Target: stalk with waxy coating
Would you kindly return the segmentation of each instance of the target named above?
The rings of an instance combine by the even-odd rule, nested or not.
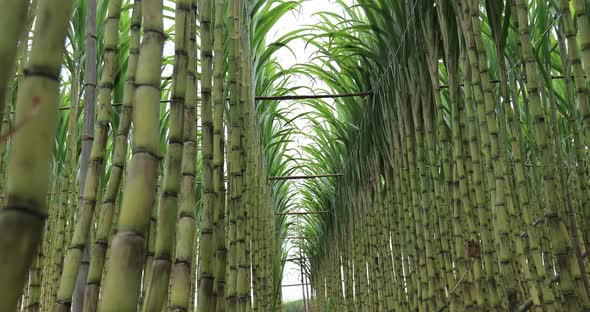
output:
[[[133,153],[127,177],[116,233],[112,240],[110,255],[107,261],[102,298],[99,310],[104,312],[117,311],[136,311],[141,287],[141,278],[145,254],[145,238],[155,200],[154,195],[157,185],[157,179],[160,156],[160,78],[163,48],[165,37],[163,30],[163,9],[162,0],[142,0],[142,7],[144,30],[136,77],[136,87],[133,103],[134,142]]]
[[[81,155],[79,159],[80,167],[79,180],[79,194],[84,194],[84,189],[90,161],[92,149],[94,142],[94,131],[96,108],[97,70],[97,46],[98,42],[97,35],[97,0],[86,0],[86,13],[84,50],[85,64],[84,73],[85,77],[84,86],[84,102]],[[83,310],[83,304],[86,281],[89,269],[90,253],[88,242],[88,238],[82,254],[82,261],[76,279],[74,291],[72,297],[72,307],[74,312],[78,312]],[[77,193],[70,201],[70,205],[72,212],[69,219],[70,223],[67,233],[67,244],[69,244],[72,238],[74,211],[77,211]]]
[[[224,76],[225,71],[224,64],[225,59],[224,50],[224,15],[226,7],[226,0],[215,0],[215,14],[213,56],[213,153],[212,165],[213,189],[215,195],[213,223],[214,229],[214,242],[216,250],[214,281],[214,294],[216,297],[216,311],[225,311],[226,260],[225,223],[225,193],[224,170],[224,154],[225,147],[224,136],[225,130],[223,121],[225,109]]]
[[[196,106],[196,75],[195,71],[196,55],[196,27],[194,20],[196,8],[191,0],[192,9],[190,13],[188,26],[190,34],[188,48],[188,57],[187,86],[184,112],[183,151],[179,199],[178,201],[179,211],[177,225],[175,256],[170,284],[170,292],[169,311],[176,312],[189,311],[191,284],[194,245],[195,237],[195,206],[196,202],[195,185],[197,155]]]
[[[226,297],[227,311],[234,311],[237,306],[237,281],[238,273],[237,250],[237,219],[241,204],[242,190],[241,146],[240,142],[241,138],[240,111],[239,103],[240,95],[238,84],[240,66],[239,61],[239,52],[241,29],[239,22],[240,21],[238,8],[240,4],[240,0],[228,0],[228,7],[229,14],[228,25],[229,23],[228,66],[229,112],[229,121],[230,127],[228,144],[229,148],[227,161],[228,165],[229,185],[229,194],[230,198],[228,202],[229,227],[228,232],[227,284]]]
[[[141,19],[142,15],[141,10],[141,1],[136,0],[133,5],[133,10],[130,28],[130,43],[126,82],[123,100],[123,105],[116,135],[110,176],[102,200],[96,233],[96,237],[92,246],[89,271],[87,281],[84,297],[84,312],[96,311],[98,302],[104,265],[113,222],[113,218],[117,197],[119,193],[123,172],[127,161],[128,139],[129,131],[131,123],[132,103],[135,86],[135,81],[139,52]]]
[[[55,207],[55,225],[49,234],[47,231],[45,235],[51,235],[51,243],[50,260],[54,269],[51,272],[51,303],[55,300],[62,270],[62,265],[65,240],[66,217],[69,203],[69,192],[74,192],[77,187],[76,181],[78,149],[78,116],[79,102],[78,91],[80,70],[76,69],[71,85],[71,94],[77,96],[71,96],[70,110],[68,116],[68,125],[66,149],[62,175],[56,175],[62,178],[61,191],[59,207]]]
[[[199,264],[198,281],[198,294],[197,303],[199,311],[214,311],[214,303],[213,288],[215,248],[213,242],[213,220],[215,197],[213,186],[212,168],[213,150],[213,127],[212,104],[212,35],[211,31],[212,9],[212,0],[200,0],[200,11],[201,43],[202,47],[201,54],[202,81],[201,94],[202,154],[203,159],[202,164],[202,208],[200,224]]]
[[[145,298],[148,284],[151,276],[153,260],[154,259],[156,235],[157,219],[157,205],[154,205],[151,216],[146,236],[146,252],[144,268],[142,279],[142,284],[147,286],[141,288],[140,299],[140,303],[139,301],[140,309],[143,305],[143,302]]]
[[[111,104],[114,81],[116,73],[117,55],[117,50],[119,42],[119,22],[122,6],[122,0],[109,1],[108,17],[105,27],[105,40],[103,69],[99,85],[98,104],[98,114],[95,127],[89,167],[84,186],[82,195],[79,201],[76,223],[72,239],[64,260],[64,265],[57,296],[53,311],[69,311],[76,281],[91,226],[99,188],[101,187],[100,180],[104,170],[104,162],[106,154],[106,147],[109,134],[112,108]]]
[[[155,253],[145,299],[142,310],[146,312],[161,312],[167,297],[172,264],[173,250],[175,240],[178,205],[178,195],[180,188],[181,168],[183,156],[183,130],[184,110],[187,87],[187,76],[188,54],[187,47],[189,43],[190,28],[189,23],[190,12],[192,8],[190,0],[178,0],[176,4],[175,17],[175,53],[173,73],[172,94],[169,115],[169,125],[168,140],[163,183],[160,193],[160,198],[156,238]]]
[[[35,27],[35,35],[28,63],[25,68],[24,78],[19,88],[16,109],[16,122],[23,125],[13,133],[8,170],[8,177],[6,193],[7,203],[0,211],[0,250],[12,252],[10,257],[3,257],[0,261],[0,311],[14,311],[26,281],[27,272],[34,259],[41,240],[44,222],[47,214],[46,199],[49,181],[49,169],[51,161],[57,122],[59,90],[59,74],[63,58],[65,36],[73,2],[69,0],[56,1],[40,0],[38,9],[39,13]]]
[[[84,40],[85,66],[84,73],[85,77],[84,88],[84,104],[82,139],[82,147],[79,161],[80,165],[79,182],[79,193],[84,195],[84,189],[89,166],[94,137],[93,133],[94,129],[96,109],[97,63],[97,15],[97,0],[86,0],[86,19],[85,23],[86,29],[85,42]],[[90,255],[90,247],[88,244],[89,237],[83,250],[82,261],[78,273],[72,299],[72,306],[73,312],[81,312],[83,309],[84,293],[89,269]],[[76,200],[70,200],[70,205],[73,209],[77,209]],[[71,230],[68,233],[68,244],[72,237]],[[69,228],[73,230],[73,225]],[[76,214],[72,213],[72,217]]]
[[[248,158],[252,151],[245,151],[247,139],[245,134],[247,134],[246,113],[249,107],[254,107],[254,97],[251,80],[252,73],[251,68],[250,38],[249,25],[249,16],[245,15],[247,3],[244,3],[238,8],[242,18],[237,26],[243,28],[240,36],[242,43],[242,48],[237,51],[242,55],[241,61],[241,75],[239,112],[240,140],[240,147],[239,145],[241,178],[242,198],[240,207],[237,218],[238,224],[237,244],[238,258],[238,270],[237,285],[238,307],[239,311],[246,311],[249,306],[250,300],[250,265],[249,261],[250,257],[249,249],[249,228],[248,219],[249,213],[247,203],[246,187],[249,182],[246,178],[248,176],[246,172],[248,166],[253,164],[248,164]]]

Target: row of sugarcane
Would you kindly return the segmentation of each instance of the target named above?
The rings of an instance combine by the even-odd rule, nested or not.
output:
[[[17,72],[16,82],[10,74],[1,77],[3,103],[2,127],[2,207],[0,211],[0,247],[7,256],[0,261],[0,311],[163,311],[189,311],[198,306],[198,311],[253,310],[268,311],[281,304],[274,289],[277,250],[275,241],[274,190],[268,182],[264,143],[259,127],[259,110],[255,107],[251,39],[253,8],[271,8],[271,3],[240,0],[177,0],[174,9],[174,59],[163,59],[164,43],[170,31],[164,29],[165,8],[163,0],[124,1],[61,1],[8,1],[3,21],[10,30],[0,46],[2,74]],[[86,36],[73,37],[78,22],[86,21]],[[84,114],[79,114],[82,75],[84,75]],[[90,128],[80,139],[79,115]],[[162,70],[172,64],[172,78],[162,79]],[[95,24],[102,11],[104,18],[98,36]],[[95,81],[97,53],[100,63],[100,79]],[[71,75],[60,77],[64,60]],[[85,52],[86,71],[79,70]],[[92,110],[96,99],[96,118]],[[12,101],[16,110],[13,121]],[[27,45],[32,32],[32,46]]]
[[[317,124],[315,132],[339,137],[331,142],[319,137],[314,153],[326,155],[322,163],[310,165],[311,171],[342,170],[344,176],[324,182],[307,182],[309,209],[330,212],[309,218],[308,232],[316,236],[303,245],[310,258],[314,305],[316,310],[381,311],[580,311],[590,310],[588,245],[590,241],[588,170],[589,111],[588,86],[590,74],[590,7],[587,1],[558,1],[410,0],[406,1],[359,1],[360,7],[346,7],[346,18],[326,14],[325,23],[316,29],[326,34],[309,36],[322,49],[325,63],[311,68],[314,72],[327,71],[323,78],[333,88],[373,90],[369,99],[341,100],[335,104],[346,113],[363,106],[363,115],[341,114],[340,120],[325,119],[349,130],[343,131]]]

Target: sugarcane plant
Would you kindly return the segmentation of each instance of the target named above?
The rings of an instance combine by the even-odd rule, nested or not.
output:
[[[258,128],[264,123],[277,132],[280,114],[273,105],[261,106],[254,99],[256,90],[265,95],[288,94],[287,75],[274,69],[273,54],[278,47],[265,51],[267,33],[281,17],[300,3],[288,0],[276,8],[274,1],[177,1],[172,7],[168,1],[67,1],[54,6],[45,1],[11,2],[3,23],[10,31],[2,42],[2,116],[0,157],[3,231],[18,239],[4,240],[5,247],[18,250],[15,257],[2,262],[3,310],[58,311],[162,310],[187,311],[198,301],[202,310],[246,310],[253,307],[280,306],[280,272],[285,263],[275,260],[284,255],[285,246],[266,240],[266,236],[276,237],[274,214],[290,197],[287,187],[279,191],[266,181],[269,174],[286,174],[289,169],[282,164],[289,132],[275,134],[274,140],[285,140],[278,146]],[[249,285],[256,280],[273,285],[270,289],[258,283],[254,302]],[[166,40],[174,42],[174,54],[163,49]],[[264,257],[258,258],[254,248],[264,248]],[[230,262],[225,260],[228,246],[233,251]],[[265,154],[265,146],[275,146],[273,154]],[[288,225],[279,223],[282,234]],[[255,278],[252,267],[260,270]]]
[[[0,41],[0,253],[11,256],[0,257],[0,311],[281,311],[285,262],[295,260],[299,269],[306,310],[389,311],[590,311],[589,253],[590,217],[587,144],[590,133],[590,19],[588,1],[384,0],[334,1],[332,10],[314,15],[317,22],[289,30],[275,40],[270,39],[287,13],[319,2],[276,0],[58,0],[30,0],[5,2],[0,21],[6,32]],[[313,51],[309,60],[284,68],[280,61],[300,44]]]
[[[313,143],[307,147],[308,173],[341,172],[343,177],[322,182],[310,180],[303,195],[307,210],[330,212],[309,218],[300,235],[313,236],[303,244],[311,263],[311,277],[315,308],[322,309],[334,302],[351,310],[456,311],[477,310],[533,310],[568,311],[588,306],[587,243],[584,234],[586,223],[587,163],[585,148],[588,99],[583,54],[587,22],[587,3],[510,1],[440,1],[358,2],[358,7],[341,1],[344,14],[322,13],[323,21],[284,40],[304,39],[319,50],[315,63],[299,65],[297,72],[320,78],[334,92],[371,90],[367,98],[337,99],[335,104],[312,100],[318,111],[339,111],[337,116],[327,113],[313,119]]]

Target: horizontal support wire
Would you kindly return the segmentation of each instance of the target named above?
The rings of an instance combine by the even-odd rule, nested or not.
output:
[[[302,286],[306,286],[311,285],[310,283],[306,283],[304,284],[291,284],[281,285],[281,287],[289,287]]]
[[[301,236],[284,236],[286,237],[282,237],[282,239],[289,240],[302,240],[315,238],[317,237]]]
[[[315,175],[311,175],[291,176],[274,176],[267,178],[270,180],[291,180],[312,179],[316,178],[333,177],[341,177],[342,175],[341,173],[337,173],[335,174],[331,174]]]
[[[286,262],[305,261],[308,259],[306,258],[288,258],[280,261],[282,262]]]
[[[319,214],[330,213],[327,211],[310,211],[308,212],[291,212],[279,213],[275,213],[275,215],[308,215]]]
[[[369,96],[373,93],[369,91],[367,92],[361,92],[342,94],[321,94],[317,95],[313,94],[307,95],[297,95],[275,96],[258,96],[254,99],[261,101],[268,100],[290,100],[313,99],[317,99],[336,98],[359,97]]]
[[[356,92],[358,93],[336,94],[323,94],[315,95],[317,94],[299,95],[270,96],[256,96],[255,99],[257,101],[282,100],[294,100],[317,99],[344,98],[355,97],[361,97],[368,96],[372,94],[372,92]],[[114,103],[110,105],[113,107],[120,107],[124,105],[121,103]],[[68,110],[72,108],[69,106],[59,107],[59,110]],[[171,102],[170,100],[161,100],[160,103],[163,104],[167,104]],[[197,101],[201,101],[201,99],[197,97]],[[230,100],[228,97],[226,100]]]

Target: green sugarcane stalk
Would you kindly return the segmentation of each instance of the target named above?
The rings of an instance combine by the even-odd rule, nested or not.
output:
[[[439,305],[442,301],[437,300],[438,293],[437,291],[440,287],[440,281],[438,272],[440,272],[439,263],[436,262],[435,257],[437,253],[436,241],[434,240],[433,233],[437,232],[433,221],[438,219],[436,212],[433,189],[433,184],[430,180],[437,176],[437,172],[432,172],[431,169],[435,164],[435,158],[433,119],[433,99],[428,95],[422,98],[422,115],[417,117],[422,119],[423,126],[425,135],[424,136],[422,155],[418,161],[424,165],[420,168],[420,174],[422,182],[422,186],[423,208],[426,215],[424,222],[424,230],[427,235],[425,236],[426,242],[426,248],[428,283],[428,293],[427,297],[430,301],[430,307],[432,308]],[[423,91],[427,94],[427,88],[423,83]]]
[[[229,218],[228,227],[228,239],[227,278],[227,288],[226,295],[227,305],[226,310],[233,311],[238,308],[237,280],[238,278],[238,232],[244,229],[238,227],[238,218],[242,219],[240,215],[241,211],[243,186],[241,150],[241,137],[242,126],[240,122],[240,105],[241,91],[239,84],[241,73],[240,59],[239,55],[241,40],[241,34],[240,15],[241,13],[239,0],[228,0],[228,6],[229,15],[228,22],[229,26],[228,61],[228,89],[230,98],[229,105],[229,114],[230,134],[228,142],[229,148],[227,162],[228,162],[229,186],[230,195],[228,211]]]
[[[400,252],[397,258],[400,264],[398,272],[408,272],[407,265],[408,257],[406,256],[402,259],[401,254],[407,255],[407,249],[411,245],[405,243],[408,242],[409,228],[406,224],[405,215],[404,211],[407,206],[407,191],[403,184],[405,183],[402,171],[404,167],[402,164],[402,145],[400,133],[397,128],[395,129],[394,144],[394,149],[399,152],[394,154],[395,158],[394,175],[395,193],[398,200],[397,207],[394,209],[398,212],[397,217],[394,215],[397,224],[396,228],[400,229],[401,233],[397,235],[398,241],[402,244],[399,250]],[[407,309],[409,308],[409,299],[404,291],[403,295],[399,294],[398,295],[402,301],[401,307]],[[358,275],[355,271],[355,277]]]
[[[79,161],[80,165],[79,184],[79,193],[84,194],[86,180],[92,152],[92,147],[94,144],[94,131],[97,99],[96,101],[97,76],[97,45],[98,41],[97,34],[97,13],[98,9],[96,0],[86,0],[85,34],[84,43],[84,58],[85,66],[84,73],[85,77],[84,86],[84,106],[82,132],[82,147]],[[85,280],[88,274],[90,252],[88,242],[83,251],[82,259],[76,280],[72,297],[72,307],[74,312],[81,312],[83,308],[83,299],[85,288]],[[68,245],[70,244],[73,234],[74,227],[72,224],[68,231]],[[77,200],[71,200],[71,210],[76,210],[80,207]],[[70,222],[77,215],[71,212]]]
[[[439,49],[436,43],[439,35],[434,31],[431,23],[427,23],[423,28],[424,37],[428,40],[429,44],[426,50],[428,61],[428,71],[431,81],[431,85],[433,92],[432,103],[425,103],[423,109],[423,115],[425,132],[430,135],[426,135],[427,156],[426,160],[429,174],[432,180],[432,186],[434,195],[432,212],[433,218],[432,222],[435,233],[439,234],[439,239],[434,241],[432,254],[436,255],[440,254],[442,250],[440,239],[441,228],[438,221],[444,205],[442,197],[442,181],[443,175],[439,173],[436,167],[437,163],[437,155],[440,144],[438,140],[442,139],[436,131],[434,127],[435,123],[439,125],[439,129],[443,128],[441,113],[435,110],[441,104],[440,83],[438,73],[438,59]],[[444,286],[442,275],[444,269],[444,260],[439,257],[433,256],[435,268],[436,276],[432,291],[436,294],[436,306],[439,306],[446,301],[444,294],[440,291]],[[477,166],[477,159],[473,157],[472,151],[473,164]],[[436,14],[429,10],[429,14]]]
[[[40,250],[37,256],[34,264],[30,271],[30,278],[27,291],[22,300],[20,305],[24,305],[26,311],[41,311],[41,288],[43,264],[44,260],[43,252]]]
[[[99,311],[136,311],[140,293],[142,271],[144,263],[146,235],[155,201],[153,194],[157,187],[157,179],[160,156],[159,134],[160,106],[160,81],[163,47],[165,36],[163,29],[163,6],[161,0],[144,0],[142,6],[144,33],[137,66],[136,87],[133,103],[134,145],[116,232],[111,242],[111,252],[106,264],[102,300]]]
[[[198,238],[193,240],[191,263],[191,267],[190,272],[191,270],[189,285],[189,302],[188,311],[195,311],[196,289],[196,279],[198,268],[197,261],[196,261],[198,254],[198,247],[199,243]],[[198,233],[195,228],[192,233]]]
[[[449,152],[451,144],[449,141],[450,136],[449,129],[444,122],[445,110],[443,102],[440,98],[440,92],[435,93],[435,100],[439,99],[436,106],[437,118],[436,123],[439,130],[440,144],[440,152],[442,160],[441,181],[440,179],[442,197],[440,205],[439,217],[438,221],[440,229],[441,243],[441,251],[443,259],[446,285],[451,286],[454,282],[453,269],[451,261],[452,253],[450,245],[451,240],[449,235],[451,235],[449,218],[451,209],[450,190],[452,183],[451,161],[449,158]],[[455,30],[457,21],[450,13],[453,9],[450,1],[442,0],[439,6],[437,6],[437,14],[441,29],[444,54],[445,60],[449,60],[452,56],[450,52],[458,48],[458,32]],[[435,70],[437,76],[432,79],[437,80],[439,75],[438,70]],[[456,77],[452,79],[459,80]],[[453,73],[457,74],[457,70]]]
[[[46,235],[51,235],[52,244],[49,256],[50,265],[52,266],[51,273],[51,278],[47,279],[51,288],[51,295],[49,299],[52,303],[56,297],[63,265],[63,254],[65,245],[66,213],[67,215],[70,196],[69,195],[76,187],[76,179],[75,177],[77,172],[76,161],[78,154],[78,113],[79,105],[78,90],[80,73],[77,69],[73,76],[71,87],[71,108],[68,115],[68,123],[65,156],[63,167],[63,172],[62,181],[60,189],[60,199],[59,206],[55,202],[55,225],[51,232],[46,233]]]
[[[146,296],[147,287],[150,278],[152,273],[155,250],[157,222],[157,212],[158,208],[155,204],[152,211],[146,236],[146,251],[145,258],[144,271],[142,279],[142,284],[139,302],[139,306],[142,307],[143,306],[143,302]],[[160,190],[160,187],[157,188]],[[144,284],[146,287],[143,287]]]
[[[392,211],[388,214],[392,224],[396,228],[391,233],[393,260],[395,264],[393,269],[395,278],[393,286],[394,288],[393,298],[395,306],[403,308],[405,301],[405,294],[401,294],[400,286],[403,282],[401,273],[401,247],[400,243],[401,233],[399,223],[398,210],[399,212],[399,201],[395,200],[388,208]],[[390,194],[395,194],[393,182],[386,183],[386,185]],[[349,283],[352,283],[352,276]],[[392,172],[394,171],[392,166]],[[352,275],[352,271],[350,275]]]
[[[246,175],[247,179],[246,186],[247,206],[246,210],[247,248],[248,263],[253,273],[248,276],[251,281],[255,295],[250,304],[256,309],[258,300],[257,296],[260,294],[259,283],[259,275],[256,271],[259,266],[259,253],[251,252],[256,249],[259,243],[259,231],[257,215],[259,211],[258,206],[258,197],[260,188],[258,174],[261,169],[258,164],[257,159],[259,151],[256,144],[257,140],[256,132],[258,123],[254,99],[254,88],[252,64],[252,49],[250,43],[250,28],[251,22],[250,17],[246,15],[242,30],[244,42],[242,46],[243,63],[242,66],[245,74],[242,75],[243,83],[243,89],[241,96],[244,100],[243,107],[244,131],[242,132],[243,138],[243,150],[246,156]],[[246,10],[250,9],[250,5],[245,3]]]
[[[196,10],[196,5],[190,1],[191,7],[188,26],[189,35],[188,48],[188,67],[186,83],[186,98],[184,110],[183,153],[181,169],[181,177],[179,199],[179,210],[176,231],[175,261],[172,268],[172,277],[170,283],[170,298],[169,311],[174,312],[189,311],[190,298],[193,257],[193,244],[195,240],[195,206],[196,202],[195,193],[196,160],[197,156],[196,106],[196,75],[195,71],[196,61],[196,26],[193,22]]]
[[[225,311],[226,306],[225,301],[226,270],[225,217],[224,154],[224,150],[225,143],[224,134],[225,130],[223,122],[225,109],[224,74],[225,73],[224,64],[225,57],[224,52],[224,16],[226,8],[226,4],[225,0],[216,0],[214,10],[215,14],[213,56],[213,155],[212,164],[213,190],[215,194],[213,223],[214,231],[213,239],[216,251],[214,278],[215,311]]]
[[[104,170],[104,162],[106,154],[106,146],[109,135],[112,106],[111,106],[113,87],[116,71],[117,50],[119,43],[119,23],[122,7],[122,1],[118,0],[109,3],[107,21],[105,25],[105,37],[103,69],[99,85],[98,104],[98,113],[94,133],[89,168],[82,190],[83,194],[79,202],[76,223],[71,241],[64,260],[64,265],[57,296],[53,311],[69,311],[72,303],[72,297],[76,283],[76,279],[82,260],[84,250],[87,244],[89,232],[91,227],[98,194],[100,186],[99,182]]]
[[[200,9],[201,43],[202,47],[201,54],[202,81],[201,92],[202,155],[202,186],[203,190],[202,197],[202,208],[200,224],[199,264],[197,310],[202,311],[215,311],[213,289],[215,262],[215,247],[213,239],[213,227],[215,196],[213,182],[213,169],[212,165],[213,155],[213,126],[212,103],[212,31],[211,22],[212,24],[213,5],[212,0],[200,0]]]
[[[252,279],[254,299],[253,300],[253,311],[260,311],[262,306],[262,296],[260,284],[262,274],[261,267],[261,252],[252,254]],[[259,227],[260,221],[260,209],[257,204],[259,193],[250,191],[251,203],[250,201],[252,219],[251,223],[252,229],[252,249],[255,250],[260,251],[260,242],[261,228]],[[258,155],[255,149],[255,138],[252,134],[256,131],[253,127],[249,127],[250,138],[253,139],[249,141],[248,150],[251,151],[250,158],[250,166],[247,168],[251,168],[252,172],[257,172],[259,169],[256,155]],[[257,191],[259,190],[258,179],[254,174],[250,175],[251,181],[250,185],[252,189]],[[253,114],[250,114],[249,124],[252,125]]]
[[[253,163],[251,159],[252,151],[248,149],[250,142],[251,111],[254,107],[252,81],[252,77],[250,35],[249,27],[250,23],[249,18],[245,13],[248,7],[248,3],[237,1],[238,9],[242,19],[238,19],[237,27],[241,27],[241,38],[242,43],[237,53],[243,57],[239,60],[241,69],[240,82],[239,123],[240,130],[239,135],[240,144],[239,149],[241,166],[241,187],[243,192],[237,218],[238,233],[237,237],[238,263],[237,291],[239,311],[247,311],[251,305],[250,300],[250,277],[251,264],[249,260],[251,256],[250,248],[251,237],[250,233],[251,229],[250,217],[252,214],[252,201],[253,196],[252,192],[256,192],[256,189],[251,186],[253,184],[252,173],[254,172]]]
[[[42,285],[44,272],[49,273],[46,275],[51,276],[51,269],[50,262],[44,260],[50,259],[54,246],[49,234],[52,233],[56,223],[56,207],[60,199],[58,191],[61,187],[62,178],[55,174],[58,171],[59,165],[58,161],[53,161],[51,170],[52,174],[50,191],[47,196],[48,210],[48,216],[43,233],[42,243],[37,252],[36,260],[29,274],[30,283],[24,290],[24,296],[23,301],[30,310],[37,311],[45,306],[43,299]],[[53,295],[54,292],[51,288],[44,292],[47,295]],[[44,285],[51,285],[52,278],[48,278]]]
[[[57,125],[57,112],[59,92],[59,81],[58,77],[61,64],[67,25],[72,8],[72,0],[56,1],[40,1],[34,40],[29,60],[25,68],[25,75],[19,90],[16,108],[16,123],[22,125],[13,135],[13,140],[8,167],[8,175],[6,193],[7,203],[0,211],[0,250],[12,250],[12,256],[4,258],[0,263],[0,311],[14,311],[25,282],[28,269],[41,242],[44,221],[47,215],[46,197],[49,179],[49,170]]]
[[[426,177],[425,167],[429,165],[426,164],[426,154],[427,150],[425,147],[425,127],[423,119],[424,109],[420,109],[430,100],[427,97],[414,94],[415,100],[419,102],[412,106],[412,118],[416,134],[416,152],[415,160],[417,164],[416,180],[420,182],[420,204],[422,219],[420,226],[424,234],[424,248],[423,259],[421,265],[422,270],[421,281],[422,294],[424,309],[430,310],[436,306],[434,300],[434,288],[431,287],[433,283],[434,275],[434,265],[432,251],[433,248],[430,230],[430,220],[431,215],[429,186]],[[424,84],[418,83],[419,79],[414,78],[413,80],[418,84],[414,90],[419,91],[423,94],[427,94]],[[426,74],[423,66],[416,69],[422,70],[422,75]]]
[[[8,157],[8,147],[10,143],[10,139],[5,143],[0,145],[0,204],[3,205],[5,204],[6,171],[6,167],[8,162],[7,155]],[[4,111],[3,116],[1,121],[2,125],[1,127],[0,136],[4,137],[8,136],[10,129],[10,123],[12,115],[11,113],[13,105],[12,106],[13,100],[12,90],[7,93],[5,100],[7,102],[4,107]]]
[[[187,90],[188,48],[190,33],[189,17],[192,6],[190,0],[176,1],[175,18],[176,27],[175,40],[175,56],[173,74],[171,106],[169,116],[169,127],[164,177],[161,191],[156,236],[155,253],[145,299],[143,303],[142,311],[149,311],[158,312],[162,310],[167,297],[172,265],[173,249],[175,242],[176,226],[178,207],[178,196],[180,189],[184,139],[183,133],[184,109]],[[195,88],[191,85],[189,89]]]
[[[96,232],[96,237],[92,246],[87,283],[84,296],[84,311],[96,311],[99,298],[99,293],[110,235],[111,235],[115,207],[120,189],[121,181],[127,160],[128,140],[132,114],[132,104],[135,86],[137,66],[140,45],[139,44],[142,12],[141,11],[141,1],[134,1],[130,29],[131,33],[130,38],[129,56],[122,111],[115,139],[111,170],[101,205]]]

